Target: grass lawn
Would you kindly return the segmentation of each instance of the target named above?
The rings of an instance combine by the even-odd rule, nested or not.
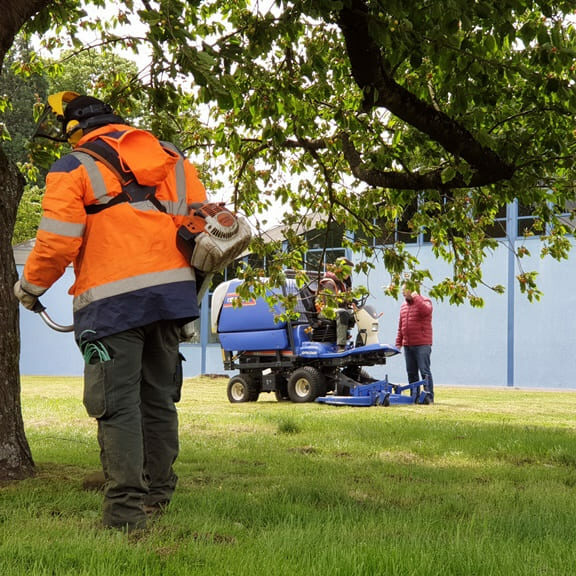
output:
[[[180,408],[181,454],[175,469],[181,479],[170,510],[143,534],[128,535],[100,528],[101,494],[82,490],[83,476],[100,468],[95,423],[83,412],[81,379],[24,378],[22,399],[26,430],[37,467],[36,478],[0,488],[0,576],[158,575],[269,576],[437,575],[480,576],[575,575],[576,567],[576,392],[555,392],[437,387],[437,402],[434,406],[342,407],[313,404],[277,403],[272,395],[263,394],[257,403],[231,404],[226,399],[226,378],[200,378],[186,381]]]

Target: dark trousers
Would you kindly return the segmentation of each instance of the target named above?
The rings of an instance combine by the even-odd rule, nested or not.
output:
[[[336,327],[336,345],[344,347],[347,345],[348,337],[348,332],[350,324],[354,317],[352,311],[344,308],[337,308],[334,310]],[[320,318],[329,318],[320,312],[319,315]]]
[[[336,319],[337,346],[346,346],[348,338],[348,332],[351,320],[353,319],[353,314],[349,309],[337,308],[335,311]]]
[[[426,389],[434,399],[434,392],[433,379],[431,371],[431,345],[421,345],[419,346],[404,346],[404,354],[408,379],[409,383],[416,382],[424,379],[428,380]]]
[[[93,344],[100,347],[100,354],[85,366],[84,403],[89,415],[97,419],[101,461],[106,480],[103,514],[105,526],[133,529],[146,527],[146,517],[143,506],[169,503],[178,480],[172,466],[179,452],[178,419],[175,403],[179,401],[182,383],[182,369],[179,351],[179,328],[174,321],[164,321],[105,337]]]

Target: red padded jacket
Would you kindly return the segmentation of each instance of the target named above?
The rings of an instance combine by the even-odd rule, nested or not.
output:
[[[400,309],[398,329],[396,340],[396,347],[409,346],[432,345],[433,341],[432,316],[433,308],[431,300],[418,294],[413,296],[411,303],[405,300]]]

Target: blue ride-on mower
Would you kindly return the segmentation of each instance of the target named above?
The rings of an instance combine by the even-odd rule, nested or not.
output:
[[[260,297],[242,300],[236,291],[242,280],[234,279],[220,284],[213,293],[211,313],[211,330],[219,336],[225,370],[238,372],[228,381],[227,394],[230,403],[255,402],[263,392],[274,393],[277,400],[290,400],[296,403],[317,402],[335,405],[366,406],[400,404],[430,404],[430,397],[424,380],[406,385],[390,384],[386,378],[380,381],[369,376],[366,367],[386,365],[387,359],[400,353],[398,349],[378,342],[378,315],[372,307],[363,302],[356,302],[353,322],[349,330],[349,339],[345,351],[339,352],[336,343],[336,321],[318,317],[314,304],[316,283],[312,282],[299,289],[293,278],[288,278],[281,289],[269,289],[266,295],[295,295],[297,320],[276,320],[285,310],[280,303],[270,305],[266,298]],[[354,328],[357,335],[352,339]]]

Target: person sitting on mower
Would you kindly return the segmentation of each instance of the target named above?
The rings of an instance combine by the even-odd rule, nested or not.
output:
[[[345,351],[348,338],[348,330],[354,319],[352,301],[349,296],[352,289],[351,272],[353,263],[345,258],[340,258],[332,265],[328,265],[327,270],[318,283],[318,288],[315,300],[315,306],[319,317],[331,319],[335,316],[336,324],[336,343],[338,352]]]

